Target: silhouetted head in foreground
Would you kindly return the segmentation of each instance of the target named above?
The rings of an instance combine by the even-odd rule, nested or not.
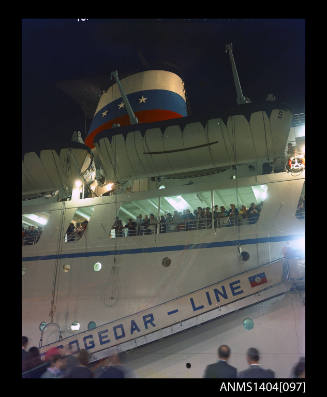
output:
[[[253,364],[257,364],[259,362],[260,358],[259,351],[255,348],[252,347],[248,349],[247,354],[247,360],[249,365]]]
[[[25,350],[28,344],[28,337],[24,336],[22,336],[22,346]]]
[[[221,345],[218,349],[218,357],[223,360],[228,360],[230,356],[231,350],[228,345]]]
[[[293,371],[293,376],[296,378],[305,378],[305,361],[304,357],[301,357],[301,358],[294,368]]]

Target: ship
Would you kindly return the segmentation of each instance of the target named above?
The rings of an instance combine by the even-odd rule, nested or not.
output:
[[[227,343],[231,348],[230,364],[241,370],[247,367],[245,356],[248,347],[259,348],[262,366],[275,370],[276,377],[290,377],[292,367],[305,353],[305,254],[304,250],[305,212],[305,114],[295,114],[270,93],[264,103],[254,103],[242,93],[231,45],[226,45],[226,51],[230,57],[238,105],[203,116],[187,115],[187,95],[181,76],[166,70],[149,70],[130,75],[120,80],[116,70],[111,76],[113,82],[101,96],[85,142],[78,131],[74,132],[71,144],[59,149],[48,149],[24,154],[22,165],[22,331],[44,356],[50,348],[70,346],[75,354],[83,348],[91,354],[91,363],[96,363],[114,352],[127,351],[127,364],[140,378],[201,378],[207,365],[217,361],[217,346]]]

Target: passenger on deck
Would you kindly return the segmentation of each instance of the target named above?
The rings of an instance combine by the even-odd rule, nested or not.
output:
[[[255,203],[251,203],[251,204],[248,210],[248,215],[249,223],[251,224],[256,223],[257,220],[259,216],[259,212],[257,208],[256,207]]]
[[[141,213],[140,215],[137,216],[136,221],[136,231],[137,235],[140,235],[141,233],[142,217]]]
[[[230,210],[228,211],[229,221],[230,225],[235,225],[237,224],[238,216],[238,210],[235,206],[235,204],[230,204]]]
[[[212,214],[210,210],[210,207],[207,207],[205,210],[205,214],[204,214],[205,216],[206,228],[209,229],[212,227]]]
[[[34,226],[29,226],[29,227],[25,234],[26,234],[25,237],[24,245],[33,245],[37,241],[37,237],[38,233]]]
[[[160,233],[166,233],[166,220],[164,216],[161,216],[160,221]]]
[[[173,217],[174,231],[180,231],[181,229],[180,225],[183,224],[183,220],[181,216],[178,212],[179,211],[174,211]]]
[[[146,214],[141,224],[141,231],[143,235],[146,234],[150,234],[149,226],[150,222],[150,221],[147,215]]]
[[[136,234],[136,229],[137,225],[136,222],[135,222],[130,218],[129,220],[128,218],[128,222],[125,226],[128,230],[128,236],[135,236]]]
[[[112,227],[115,231],[115,236],[118,237],[122,237],[123,235],[123,231],[122,233],[123,228],[122,221],[117,217],[116,217],[115,221]]]
[[[74,236],[73,236],[75,228],[74,224],[72,223],[70,223],[67,229],[66,233],[67,237],[67,241],[71,241],[74,240]]]
[[[82,235],[81,233],[82,236],[85,231],[88,225],[88,221],[86,220],[81,223],[82,233]]]
[[[197,209],[193,211],[193,217],[192,230],[196,230],[198,227],[198,211]]]
[[[194,228],[194,216],[190,211],[189,209],[185,210],[185,214],[184,218],[185,228],[186,231],[195,229]]]
[[[198,207],[197,212],[198,210],[197,217],[197,229],[204,229],[206,226],[206,222],[205,211],[200,207]]]
[[[152,214],[150,214],[149,225],[149,230],[151,231],[151,235],[152,234],[156,233],[157,220],[155,216]]]
[[[214,228],[217,228],[219,225],[219,220],[218,222],[219,214],[219,209],[218,205],[215,205],[214,208],[213,216],[214,218]]]
[[[242,206],[239,212],[239,217],[240,223],[246,223],[246,221],[248,217],[248,213],[247,209],[245,205],[242,205]]]
[[[169,213],[167,213],[166,220],[166,230],[167,232],[171,232],[176,230],[176,225],[174,224],[174,220],[171,214]]]

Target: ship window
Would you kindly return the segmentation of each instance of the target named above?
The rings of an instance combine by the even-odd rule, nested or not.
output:
[[[74,321],[71,325],[71,327],[70,327],[72,331],[79,330],[80,328],[80,323],[76,321]]]
[[[22,215],[22,245],[33,245],[37,244],[44,228],[48,222],[49,214],[44,212],[39,212],[41,213],[25,214]]]
[[[69,272],[71,268],[72,267],[68,264],[64,264],[66,265],[63,265],[63,268],[64,272]]]
[[[94,321],[90,321],[88,324],[88,330],[90,330],[96,328],[96,323]]]
[[[302,192],[301,193],[298,203],[295,216],[296,216],[297,219],[301,219],[301,220],[305,218],[305,184],[303,184]]]
[[[94,265],[94,271],[100,271],[102,267],[102,264],[100,262],[96,262]]]
[[[39,330],[41,331],[46,327],[47,323],[44,321],[42,321],[39,326]]]
[[[159,215],[159,199],[157,198],[150,198],[152,199],[138,200],[124,203],[119,210],[116,218],[111,228],[111,238],[122,237],[127,237],[145,235],[149,235],[157,233]],[[163,214],[163,209],[160,213]]]
[[[251,330],[254,326],[254,321],[250,318],[245,318],[243,321],[243,327],[247,330]]]
[[[65,243],[79,240],[83,235],[87,227],[89,221],[94,211],[94,206],[88,207],[83,207],[76,209],[73,217],[66,231],[64,239]]]

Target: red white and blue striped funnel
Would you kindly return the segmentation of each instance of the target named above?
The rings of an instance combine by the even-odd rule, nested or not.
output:
[[[177,75],[171,72],[160,70],[151,70],[134,74],[121,80],[121,83],[135,115],[140,123],[151,123],[171,119],[179,118],[187,116],[187,112],[184,85],[182,79]],[[130,125],[130,121],[117,82],[102,94],[99,102],[85,142],[90,148],[94,148],[93,139],[99,133],[105,130],[112,128],[113,124],[120,124],[120,126]]]

